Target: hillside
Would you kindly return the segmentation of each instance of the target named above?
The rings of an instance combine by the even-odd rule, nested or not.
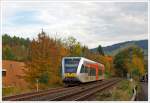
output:
[[[144,55],[147,56],[148,54],[148,40],[139,40],[137,41],[129,41],[116,44],[109,46],[103,47],[103,49],[105,53],[106,54],[110,55],[114,55],[119,51],[130,46],[137,46],[143,49],[144,51]],[[97,50],[97,48],[93,48],[92,50],[91,48],[91,51],[96,52]]]

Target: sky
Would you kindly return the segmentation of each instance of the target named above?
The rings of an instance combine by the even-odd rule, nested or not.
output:
[[[36,38],[38,33],[43,29],[50,37],[66,38],[72,36],[76,38],[82,45],[86,45],[90,48],[94,48],[99,45],[106,46],[121,42],[127,41],[134,40],[148,39],[148,6],[147,2],[1,2],[1,9],[2,13],[1,18],[2,34],[6,33],[12,36],[17,36],[26,38],[28,37],[31,39]]]

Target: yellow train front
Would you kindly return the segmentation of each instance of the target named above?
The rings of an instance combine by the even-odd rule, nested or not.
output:
[[[82,83],[90,82],[104,79],[104,69],[105,71],[104,65],[93,61],[82,57],[64,57],[62,60],[62,76],[63,82],[67,85],[72,85]]]

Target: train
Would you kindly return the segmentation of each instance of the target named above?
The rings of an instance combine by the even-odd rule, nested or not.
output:
[[[83,83],[91,82],[93,81],[97,81],[105,79],[104,77],[105,67],[103,64],[99,63],[96,62],[83,57],[63,57],[62,62],[62,79],[64,84],[69,86],[70,85],[78,84]]]

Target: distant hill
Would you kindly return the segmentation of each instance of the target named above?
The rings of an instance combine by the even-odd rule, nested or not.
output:
[[[121,50],[130,46],[137,46],[143,49],[144,51],[144,55],[147,56],[148,56],[148,40],[139,40],[135,41],[129,41],[116,44],[109,46],[103,47],[104,53],[110,55],[114,55],[120,51]],[[91,51],[96,52],[97,50],[97,48],[93,48],[92,50],[91,48]]]

